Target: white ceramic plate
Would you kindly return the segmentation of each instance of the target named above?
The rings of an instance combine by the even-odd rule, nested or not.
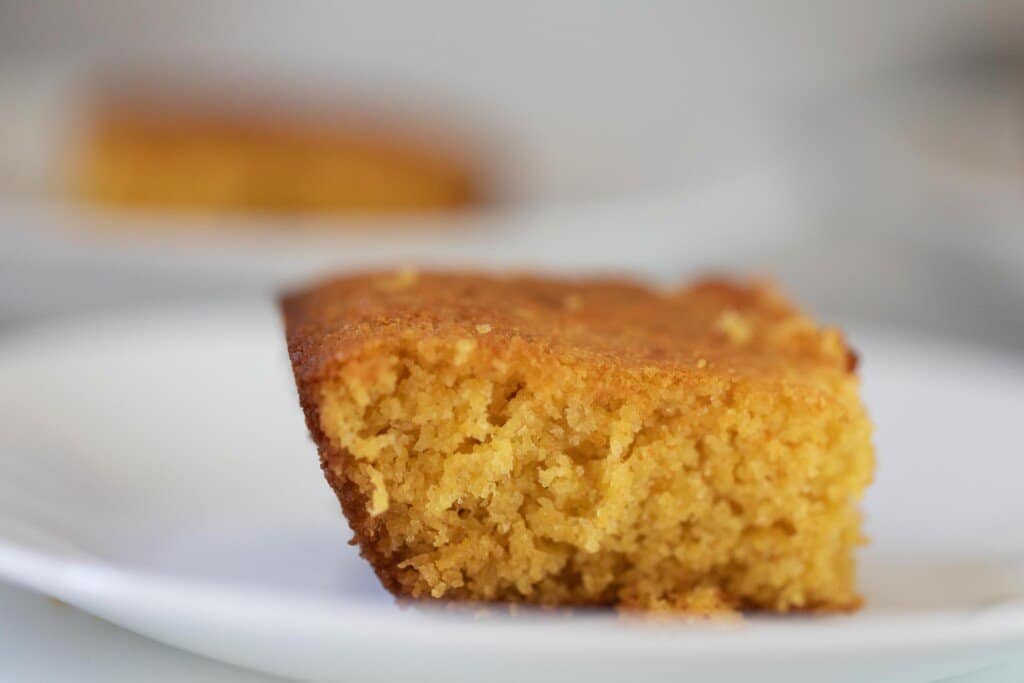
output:
[[[413,264],[514,269],[613,270],[675,280],[682,271],[726,264],[749,269],[763,265],[762,255],[787,251],[821,223],[794,166],[777,164],[664,192],[648,192],[584,203],[510,206],[449,216],[356,222],[344,228],[303,229],[303,224],[287,217],[256,219],[207,218],[206,228],[182,229],[177,217],[129,213],[106,215],[64,207],[49,201],[32,202],[6,197],[0,186],[0,319],[37,319],[41,316],[163,300],[208,297],[211,292],[269,292],[327,271]]]
[[[20,333],[0,345],[0,577],[46,592],[158,640],[237,664],[283,675],[322,679],[560,680],[569,675],[600,680],[930,680],[988,666],[1024,643],[1024,458],[1020,457],[1020,422],[1024,404],[1024,362],[899,335],[862,331],[852,337],[863,353],[866,398],[878,425],[879,471],[866,505],[872,544],[862,555],[862,583],[869,606],[856,616],[753,618],[732,627],[626,620],[607,614],[488,616],[397,607],[350,548],[337,505],[322,479],[295,397],[276,313],[269,303],[107,318]]]
[[[163,645],[133,633],[66,604],[0,581],[0,672],[0,679],[12,682],[62,681],[80,683],[181,683],[283,683],[281,678],[241,669]],[[969,683],[1006,683],[1000,679]],[[1020,662],[1020,671],[1024,673],[1024,662]]]

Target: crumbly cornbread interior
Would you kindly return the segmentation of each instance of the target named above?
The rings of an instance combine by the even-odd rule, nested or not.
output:
[[[767,326],[729,308],[713,315],[720,354],[696,354],[683,374],[677,362],[599,363],[518,332],[495,339],[486,315],[457,334],[398,333],[359,347],[317,384],[315,418],[332,451],[345,457],[324,460],[329,477],[353,487],[366,518],[360,543],[380,572],[383,565],[396,592],[414,597],[555,604],[613,604],[627,607],[708,612],[735,609],[852,609],[860,603],[854,584],[854,549],[862,542],[857,502],[872,476],[871,427],[858,396],[858,380],[839,356],[847,352],[839,337],[790,312]],[[814,345],[770,365],[770,371],[745,369],[745,356]],[[570,296],[557,299],[572,314],[579,302]]]

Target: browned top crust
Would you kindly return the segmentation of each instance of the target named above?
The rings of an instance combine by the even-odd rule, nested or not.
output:
[[[840,333],[832,328],[819,328],[767,282],[740,283],[710,278],[681,289],[659,291],[626,279],[560,279],[535,276],[402,271],[359,274],[330,280],[282,298],[289,349],[299,387],[320,381],[333,365],[367,348],[407,339],[429,338],[472,339],[479,345],[495,348],[514,344],[609,371],[669,371],[683,379],[727,375],[734,379],[782,379],[812,368],[852,371],[855,362]]]

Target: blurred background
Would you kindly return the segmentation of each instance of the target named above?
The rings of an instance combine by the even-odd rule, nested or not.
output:
[[[99,311],[261,296],[323,271],[379,265],[430,264],[627,272],[665,283],[710,270],[773,275],[823,318],[890,326],[1024,351],[1024,1],[644,2],[302,2],[54,0],[46,3],[0,2],[0,330]]]

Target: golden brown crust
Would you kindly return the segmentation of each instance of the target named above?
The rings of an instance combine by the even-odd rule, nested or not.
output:
[[[625,279],[561,280],[527,276],[492,277],[480,274],[415,273],[411,271],[363,274],[331,280],[283,299],[292,362],[300,382],[314,381],[333,365],[368,344],[410,333],[454,338],[475,337],[483,344],[502,345],[517,339],[600,366],[639,368],[657,366],[693,376],[695,363],[703,359],[713,372],[730,371],[741,376],[772,376],[792,366],[823,364],[853,370],[850,352],[836,329],[820,330],[766,283],[743,284],[708,279],[681,290],[660,292]],[[480,335],[477,326],[486,324],[488,333]]]
[[[314,385],[308,382],[298,382],[299,399],[311,437],[318,447],[321,469],[329,485],[336,494],[343,513],[354,535],[350,543],[359,547],[360,554],[371,566],[384,587],[396,597],[400,597],[404,594],[394,559],[376,551],[377,524],[368,511],[368,500],[353,481],[338,474],[350,472],[350,454],[333,446],[320,427],[319,406]],[[291,329],[287,299],[282,302],[287,331]],[[292,344],[289,336],[289,347],[294,369],[297,356],[291,349]]]
[[[321,465],[342,506],[361,551],[387,589],[397,596],[410,595],[411,570],[401,568],[403,559],[378,547],[380,520],[371,516],[366,494],[344,474],[351,470],[352,455],[333,445],[320,428],[320,386],[339,364],[400,338],[475,339],[478,344],[498,347],[515,344],[585,365],[600,374],[642,378],[646,369],[667,370],[681,382],[736,381],[785,382],[802,368],[823,366],[853,372],[856,359],[836,331],[819,329],[764,283],[741,284],[709,279],[682,290],[662,292],[622,279],[563,280],[526,276],[497,277],[470,273],[449,274],[405,272],[365,273],[332,280],[282,299],[289,352],[307,425],[319,448]],[[621,602],[610,596],[597,604]],[[826,605],[825,609],[842,610],[845,605]]]

